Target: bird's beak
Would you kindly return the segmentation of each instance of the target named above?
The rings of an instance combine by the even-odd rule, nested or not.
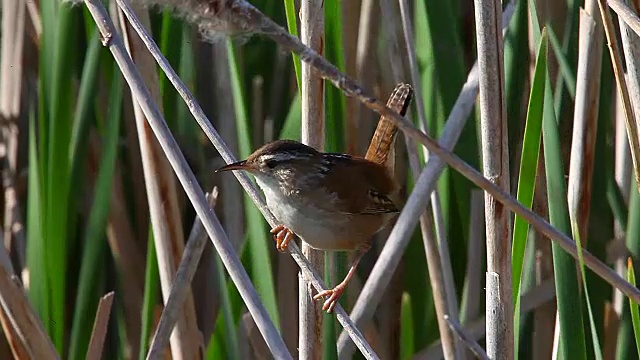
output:
[[[233,170],[247,170],[251,167],[247,164],[246,160],[242,160],[234,163],[223,166],[214,171],[219,172]]]

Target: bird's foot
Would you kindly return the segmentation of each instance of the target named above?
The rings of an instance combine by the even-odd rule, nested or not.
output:
[[[281,252],[285,252],[289,242],[293,239],[294,233],[288,228],[283,225],[279,225],[275,227],[270,231],[274,235],[274,239],[276,242],[276,246],[277,250]]]
[[[319,293],[313,297],[313,300],[318,300],[324,297],[329,296],[329,297],[324,303],[322,309],[323,311],[327,311],[328,313],[332,313],[340,298],[344,291],[345,287],[342,283],[331,289],[325,290]]]

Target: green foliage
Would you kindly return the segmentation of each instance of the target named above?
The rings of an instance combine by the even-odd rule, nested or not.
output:
[[[536,63],[532,83],[526,120],[518,180],[517,199],[524,205],[531,209],[533,201],[538,164],[543,117],[544,95],[547,73],[547,40],[546,31],[543,29],[538,50]],[[529,230],[529,224],[517,214],[514,220],[514,226],[512,238],[513,295],[515,304],[514,313],[514,342],[516,349],[515,354],[518,354],[520,319],[520,286]]]
[[[145,280],[145,286],[143,298],[143,304],[141,317],[142,323],[142,327],[141,331],[139,360],[145,360],[152,334],[152,326],[154,310],[154,306],[157,302],[160,289],[159,284],[159,272],[156,251],[154,244],[153,232],[151,226],[149,226],[149,233],[147,245],[148,250],[146,259]]]
[[[400,351],[400,359],[405,360],[412,359],[415,352],[414,337],[414,332],[413,315],[411,299],[410,295],[406,293],[403,293],[401,306]]]
[[[91,334],[82,330],[92,327],[94,318],[89,314],[94,314],[97,307],[97,300],[102,295],[98,291],[99,282],[95,282],[95,275],[100,272],[104,266],[105,249],[106,245],[104,229],[106,227],[115,168],[115,161],[117,156],[121,111],[122,87],[122,78],[115,75],[112,80],[109,103],[109,112],[107,116],[107,126],[104,136],[105,140],[95,187],[93,203],[84,235],[84,247],[80,269],[79,286],[77,295],[71,335],[70,359],[81,359],[85,356],[89,343]]]
[[[638,309],[638,304],[631,300],[629,300],[630,309],[632,318],[633,328],[635,336],[635,341],[638,352],[638,356],[640,356],[640,313]],[[635,273],[633,265],[633,261],[629,257],[627,268],[627,278],[630,283],[634,286],[636,286]]]

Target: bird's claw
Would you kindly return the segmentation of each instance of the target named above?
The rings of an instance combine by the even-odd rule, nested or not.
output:
[[[322,291],[313,297],[313,300],[318,300],[324,297],[329,296],[329,297],[324,303],[322,309],[323,311],[327,311],[328,313],[332,313],[340,298],[344,291],[344,286],[339,285],[334,288]]]
[[[280,252],[285,252],[289,242],[293,239],[294,235],[292,231],[283,225],[279,225],[275,227],[270,231],[274,235],[274,239],[276,242],[276,249]]]

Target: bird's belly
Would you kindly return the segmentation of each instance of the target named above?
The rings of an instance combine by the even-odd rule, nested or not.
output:
[[[371,238],[374,233],[378,231],[383,224],[385,219],[379,215],[354,215],[329,213],[315,207],[290,201],[268,204],[275,217],[313,248],[332,251],[346,251],[355,250]]]
[[[276,204],[268,204],[270,209],[276,218],[312,247],[325,250],[350,250],[354,248],[358,239],[344,239],[341,234],[345,224],[343,219],[335,219],[325,212],[316,208],[290,202],[280,202]]]
[[[279,222],[291,230],[305,242],[313,248],[332,251],[343,251],[356,250],[365,242],[371,239],[372,235],[379,230],[388,219],[386,215],[358,215],[329,212],[315,206],[311,203],[300,199],[295,196],[287,196],[272,187],[263,185],[259,179],[258,183],[262,185],[268,207]]]

